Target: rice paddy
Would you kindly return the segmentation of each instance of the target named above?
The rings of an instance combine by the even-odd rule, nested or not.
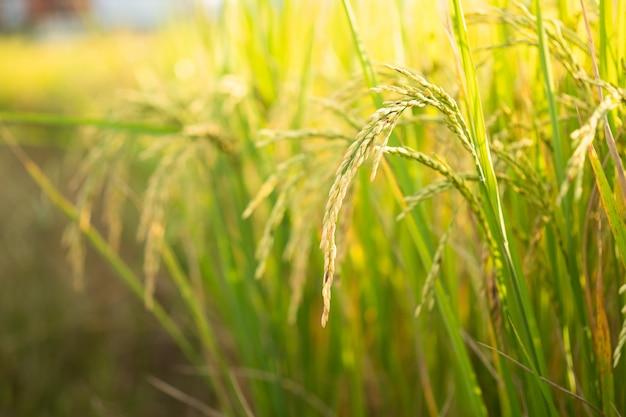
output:
[[[624,221],[626,178],[623,167],[626,60],[626,1],[507,2],[419,1],[264,2],[224,2],[214,17],[198,14],[197,21],[176,23],[154,35],[157,47],[151,66],[136,71],[136,86],[110,99],[99,117],[83,113],[26,113],[7,107],[0,110],[1,141],[67,221],[63,240],[75,288],[82,288],[93,270],[86,253],[93,249],[162,326],[188,360],[175,368],[184,379],[203,388],[192,396],[159,379],[146,380],[199,415],[372,416],[385,415],[620,416],[626,413],[626,366],[622,357],[626,340],[626,225]],[[72,180],[58,184],[31,158],[26,126],[71,127]]]

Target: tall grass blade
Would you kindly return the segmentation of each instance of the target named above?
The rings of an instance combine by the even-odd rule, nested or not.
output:
[[[181,132],[181,127],[177,126],[156,126],[148,124],[138,123],[133,123],[111,120],[80,117],[41,113],[9,112],[4,111],[0,113],[0,118],[5,124],[45,126],[60,127],[81,127],[86,126],[118,131],[130,133],[138,133],[156,135],[164,135]]]
[[[363,74],[365,78],[366,85],[370,88],[377,86],[378,84],[376,73],[370,61],[369,56],[360,36],[356,19],[350,0],[342,0],[345,13],[349,23],[351,33]],[[371,93],[374,104],[378,108],[382,107],[383,101],[380,93],[373,92]]]
[[[529,366],[534,369],[539,377],[547,375],[547,368],[540,341],[541,340],[525,280],[515,254],[511,249],[501,204],[497,182],[490,151],[475,66],[473,60],[461,0],[451,0],[453,24],[457,47],[460,55],[459,61],[462,88],[465,98],[472,142],[477,152],[479,164],[479,174],[484,178],[481,182],[481,194],[483,198],[483,207],[491,232],[496,239],[499,247],[501,259],[494,260],[494,262],[504,262],[503,269],[506,287],[512,290],[513,298],[508,298],[500,287],[500,294],[504,305],[510,307],[512,323],[521,328],[520,348],[529,352]],[[540,384],[539,389],[544,398],[542,409],[544,414],[557,415],[551,393]],[[536,384],[531,384],[530,389],[537,390]]]
[[[620,37],[616,31],[619,30],[626,33],[623,29],[617,29],[613,27],[613,21],[614,16],[611,9],[615,6],[606,1],[601,1],[600,17],[601,47],[603,55],[606,59],[602,60],[603,76],[604,80],[619,85],[614,69],[619,68],[619,64],[623,56],[624,46],[621,47],[617,46],[613,52],[607,44],[607,31],[612,34],[611,38],[618,39],[618,45]],[[609,121],[609,117],[605,115],[604,118],[605,137],[611,156],[616,167],[622,198],[626,200],[626,175],[625,170],[617,149],[612,131],[614,124],[613,120]],[[581,0],[580,3],[588,39],[589,48],[595,79],[600,80],[601,76],[587,13],[583,1]],[[598,94],[601,101],[603,100],[603,92],[601,86],[598,86]],[[624,21],[624,15],[620,20]],[[622,51],[622,55],[617,51]]]
[[[563,184],[567,179],[566,163],[567,157],[571,152],[569,142],[563,140],[561,133],[551,58],[544,25],[540,1],[534,1],[535,10],[540,64],[543,76],[545,97],[547,98],[550,119],[552,143],[556,176],[558,183]],[[564,223],[561,227],[565,234],[567,251],[567,270],[569,278],[565,285],[565,292],[571,288],[576,306],[576,311],[580,321],[588,326],[589,320],[584,302],[584,296],[578,267],[576,246],[577,242],[572,203],[573,199],[571,191],[561,201]],[[583,355],[584,373],[584,379],[592,378],[593,373],[589,355]],[[591,352],[591,348],[587,334],[582,334],[585,351]],[[560,305],[566,305],[566,302],[562,291],[558,291],[562,301]],[[590,389],[589,394],[593,400],[594,389]],[[568,317],[564,317],[564,321],[569,321]]]
[[[607,178],[597,155],[594,149],[591,147],[588,149],[589,159],[591,163],[603,206],[605,210],[622,263],[626,266],[626,228],[621,211],[618,206]]]
[[[604,304],[602,286],[602,278],[600,275],[596,288],[596,326],[594,338],[601,386],[603,410],[607,416],[611,414],[611,407],[615,404],[614,391],[613,370],[611,364],[611,341]],[[589,157],[591,163],[603,206],[613,234],[622,263],[626,265],[626,225],[616,203],[615,198],[598,157],[594,149],[591,145],[588,149]],[[617,365],[618,351],[614,355],[614,364]]]
[[[464,411],[473,416],[487,416],[487,411],[482,396],[482,392],[477,382],[475,373],[468,355],[467,349],[462,337],[462,330],[458,323],[456,316],[450,306],[450,302],[441,282],[437,281],[435,284],[435,301],[439,310],[448,334],[450,338],[449,342],[454,352],[458,367],[454,367],[457,374],[457,379],[463,394],[464,402]]]

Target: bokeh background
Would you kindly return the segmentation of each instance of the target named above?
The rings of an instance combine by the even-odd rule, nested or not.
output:
[[[62,238],[68,220],[47,199],[4,144],[0,146],[0,308],[0,416],[155,416],[192,415],[188,407],[157,390],[145,379],[150,374],[175,383],[191,394],[199,385],[181,376],[176,367],[187,362],[168,336],[98,255],[88,250],[85,288],[78,291],[74,288]],[[167,26],[178,19],[189,19],[194,7],[181,1],[55,0],[1,0],[0,9],[0,111],[29,112],[72,115],[103,115],[128,90],[138,87],[138,77],[165,65],[159,55],[163,44],[158,41]],[[48,176],[70,196],[76,191],[68,187],[80,155],[72,149],[78,136],[76,129],[63,128],[11,126],[11,132]],[[128,248],[131,263],[140,268],[142,251],[131,243]]]

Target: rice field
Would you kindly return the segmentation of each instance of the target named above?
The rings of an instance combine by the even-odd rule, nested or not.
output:
[[[258,416],[422,416],[620,416],[626,414],[626,366],[622,357],[626,336],[624,119],[626,99],[626,1],[389,1],[306,2],[249,0],[224,2],[214,15],[197,14],[194,21],[174,22],[137,47],[150,59],[117,68],[125,88],[117,91],[113,80],[90,102],[58,111],[52,108],[22,108],[9,102],[0,109],[0,143],[64,219],[61,242],[67,255],[67,279],[80,294],[94,273],[93,252],[159,324],[186,359],[175,365],[176,381],[146,374],[142,383],[181,403],[190,415]],[[32,128],[39,128],[37,143],[46,143],[46,132],[72,132],[63,169],[73,174],[65,180],[54,179],[33,157]]]

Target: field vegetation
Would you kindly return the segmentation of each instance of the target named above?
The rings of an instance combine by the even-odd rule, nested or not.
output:
[[[97,57],[79,71],[100,71],[108,64],[121,77],[96,86],[97,94],[73,96],[71,83],[55,92],[62,105],[31,106],[0,99],[0,133],[3,149],[37,185],[66,227],[60,240],[68,254],[65,274],[79,294],[104,265],[137,298],[124,304],[143,305],[181,352],[166,379],[150,375],[149,366],[137,367],[147,376],[134,384],[149,384],[183,404],[191,415],[355,416],[384,415],[620,416],[626,414],[626,365],[621,357],[625,344],[626,176],[623,169],[626,60],[626,1],[467,1],[249,1],[226,2],[212,15],[198,14],[195,21],[175,22],[147,40],[117,38],[114,42],[140,46],[127,56],[135,72],[120,67],[119,61]],[[60,173],[45,167],[37,159],[41,146],[57,148]],[[14,81],[25,73],[2,65],[2,77]],[[0,391],[0,401],[11,404],[11,390]],[[76,58],[64,57],[63,65],[82,66]],[[90,42],[115,48],[95,34]],[[136,53],[145,54],[151,65],[140,64]],[[10,50],[12,41],[3,40],[2,50]],[[84,413],[103,415],[86,405]]]

